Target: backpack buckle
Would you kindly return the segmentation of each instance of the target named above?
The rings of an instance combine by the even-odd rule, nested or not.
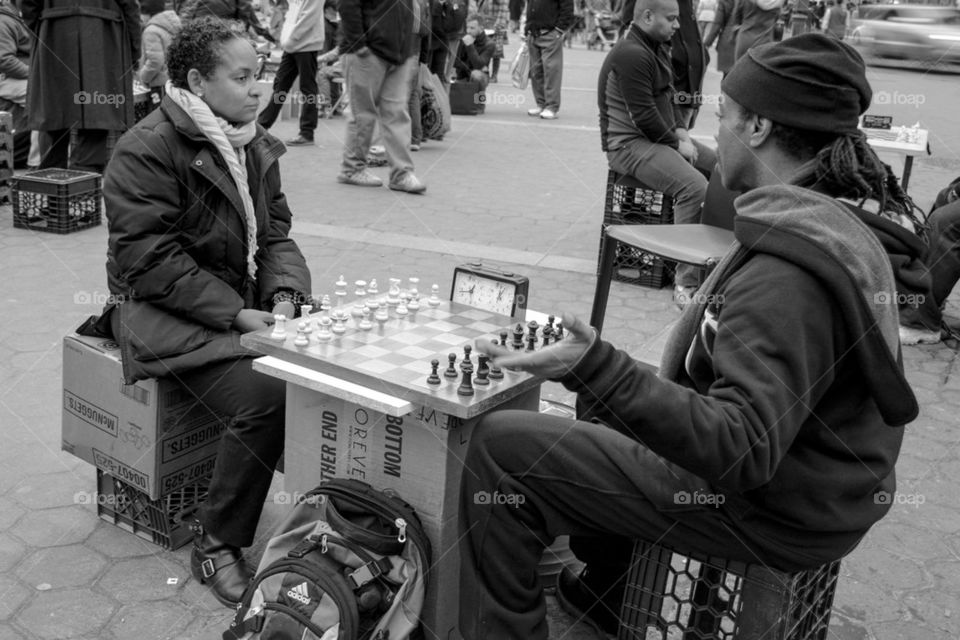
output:
[[[392,569],[392,565],[387,557],[380,559],[382,560],[370,562],[360,566],[355,570],[346,574],[350,581],[353,589],[358,589]]]
[[[216,572],[216,568],[212,559],[207,559],[202,562],[200,566],[202,575],[206,580],[214,576]]]

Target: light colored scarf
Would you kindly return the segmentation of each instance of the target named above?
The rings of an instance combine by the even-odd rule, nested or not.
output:
[[[254,121],[238,127],[228,123],[225,119],[215,116],[207,104],[200,97],[189,91],[175,87],[168,81],[166,85],[166,93],[193,121],[204,135],[214,144],[227,165],[240,196],[244,209],[247,246],[247,271],[251,279],[255,279],[257,270],[255,258],[258,249],[257,242],[257,223],[254,206],[249,189],[244,147],[256,136],[256,125]]]

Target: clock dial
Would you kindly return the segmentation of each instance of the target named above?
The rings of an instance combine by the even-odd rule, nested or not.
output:
[[[526,278],[507,273],[501,273],[474,263],[464,268],[458,267],[455,271],[451,297],[452,301],[511,317],[515,316],[519,308],[525,307],[525,299],[520,298],[520,293],[526,294]]]

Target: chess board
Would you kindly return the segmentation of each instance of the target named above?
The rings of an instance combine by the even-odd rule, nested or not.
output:
[[[460,366],[464,353],[464,346],[499,338],[500,331],[510,331],[517,325],[509,317],[444,300],[435,308],[421,300],[421,308],[401,317],[391,307],[388,320],[382,323],[371,320],[373,328],[364,332],[353,317],[347,321],[345,334],[335,336],[328,342],[317,342],[315,329],[310,335],[308,346],[294,345],[299,319],[288,321],[286,336],[282,341],[271,338],[272,330],[268,329],[244,335],[241,340],[243,345],[262,353],[405,400],[425,405],[462,418],[474,417],[540,384],[543,380],[522,372],[503,370],[503,379],[490,379],[487,386],[473,385],[474,396],[461,396],[457,391],[462,379]],[[439,361],[440,385],[427,384],[433,358]],[[448,365],[448,353],[455,353],[457,378],[447,378],[442,374]],[[470,357],[474,368],[474,381],[478,363],[476,349]]]

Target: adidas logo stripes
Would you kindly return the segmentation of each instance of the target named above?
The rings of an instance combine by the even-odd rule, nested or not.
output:
[[[287,595],[292,598],[304,604],[310,604],[311,600],[308,590],[307,583],[304,582],[287,591]]]

